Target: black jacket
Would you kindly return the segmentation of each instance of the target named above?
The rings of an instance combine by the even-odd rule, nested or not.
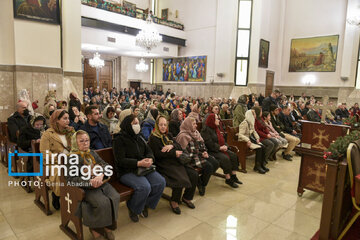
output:
[[[218,142],[218,138],[215,130],[207,126],[201,131],[201,135],[204,140],[206,147],[210,153],[211,152],[216,153],[220,151],[220,146]],[[226,143],[225,144],[226,146]]]
[[[180,132],[180,128],[181,122],[179,121],[170,120],[169,125],[169,131],[172,135],[172,136],[176,137],[179,133]]]
[[[282,124],[281,127],[283,132],[290,134],[295,130],[292,124],[292,122],[289,116],[286,116],[282,111],[279,115],[279,119]]]
[[[336,113],[336,118],[340,120],[344,118],[348,118],[349,117],[349,113],[346,109],[344,110],[338,108],[337,110],[336,108],[335,115]]]
[[[31,140],[35,140],[40,139],[41,135],[41,134],[40,130],[36,129],[29,125],[26,126],[20,129],[20,131],[17,143],[20,148],[25,151],[31,152]]]
[[[90,138],[90,149],[96,150],[96,141],[101,141],[105,148],[111,147],[112,145],[112,139],[108,129],[104,124],[98,123],[98,132],[95,132],[89,124],[87,120],[84,125],[80,127],[80,129],[85,131],[89,134]]]
[[[115,138],[113,142],[113,148],[115,159],[115,169],[119,178],[123,175],[128,173],[132,173],[136,174],[137,168],[137,162],[145,158],[152,158],[154,162],[154,157],[152,152],[150,148],[145,141],[139,134],[134,136],[129,135],[128,133],[122,130]]]
[[[17,143],[17,139],[16,132],[20,130],[20,129],[28,124],[29,117],[23,117],[17,112],[14,113],[14,114],[7,119],[9,133],[11,142]]]
[[[310,121],[317,122],[321,122],[321,118],[320,117],[314,110],[310,109],[307,113],[306,115],[309,122]]]
[[[263,111],[267,111],[270,112],[270,106],[273,105],[277,106],[277,104],[276,99],[275,99],[270,96],[268,97],[266,97],[262,102],[262,109]]]

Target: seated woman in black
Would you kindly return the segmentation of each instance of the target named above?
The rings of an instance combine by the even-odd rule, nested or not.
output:
[[[180,127],[180,132],[176,138],[176,142],[180,144],[183,150],[190,154],[191,159],[190,166],[194,168],[202,168],[202,174],[198,181],[198,185],[199,193],[202,197],[205,193],[205,188],[207,185],[212,174],[219,168],[219,164],[216,159],[209,155],[207,152],[204,141],[196,128],[197,124],[195,118],[187,117],[183,122]]]
[[[198,181],[198,174],[196,170],[188,165],[190,161],[190,155],[181,162],[180,157],[183,153],[181,146],[175,142],[173,142],[171,133],[168,133],[168,124],[166,118],[163,116],[159,116],[156,121],[155,130],[149,138],[149,145],[155,155],[157,169],[161,175],[165,178],[167,186],[172,188],[172,193],[170,205],[174,213],[179,214],[181,213],[179,206],[182,200],[190,209],[196,208],[191,201],[193,198]],[[182,199],[181,198],[183,187],[185,190]]]
[[[179,109],[174,109],[171,114],[170,117],[169,128],[169,132],[173,135],[171,136],[175,137],[179,134],[180,130],[180,126],[183,120],[183,114],[181,110]]]
[[[31,152],[31,141],[35,139],[37,143],[40,143],[40,139],[42,134],[46,129],[46,119],[42,116],[38,116],[30,120],[30,124],[25,126],[20,129],[19,133],[18,142],[17,142],[19,147],[23,150],[29,152]],[[29,163],[31,162],[30,160]]]
[[[224,172],[226,180],[225,183],[234,188],[236,188],[239,186],[235,183],[242,184],[238,179],[236,175],[236,171],[238,168],[238,160],[236,154],[229,150],[224,138],[220,131],[219,126],[220,121],[218,115],[213,113],[208,116],[206,122],[206,126],[203,130],[201,134],[205,142],[207,149],[208,147],[209,154],[219,161],[220,165]]]
[[[102,234],[108,239],[116,239],[111,231],[116,229],[117,225],[116,221],[118,216],[118,211],[120,196],[116,190],[107,182],[108,178],[102,173],[95,174],[90,177],[86,174],[78,176],[71,176],[69,173],[66,177],[69,185],[81,187],[85,192],[85,198],[79,205],[75,214],[77,216],[83,219],[83,224],[89,227],[94,239],[105,239]],[[79,156],[79,161],[77,164],[78,169],[81,169],[84,165],[89,167],[91,169],[100,167],[104,173],[105,167],[108,165],[97,153],[90,149],[90,138],[87,132],[80,130],[73,134],[71,141],[71,154],[75,154]],[[68,170],[72,165],[70,163],[67,166]]]
[[[130,115],[125,117],[120,126],[121,130],[119,134],[115,138],[113,144],[113,148],[115,159],[116,172],[120,182],[134,189],[134,193],[129,201],[127,201],[127,206],[129,210],[129,216],[134,223],[139,221],[138,215],[142,214],[142,216],[147,217],[148,215],[148,208],[155,209],[160,199],[166,184],[165,179],[156,171],[143,171],[144,169],[152,167],[154,159],[151,149],[140,134],[140,127],[138,119],[134,115]]]

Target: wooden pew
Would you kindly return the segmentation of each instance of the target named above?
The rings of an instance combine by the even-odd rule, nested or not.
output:
[[[200,133],[201,132],[202,126],[202,122],[197,122],[197,129]]]
[[[52,213],[50,209],[49,198],[49,193],[48,195],[49,189],[45,181],[46,177],[45,172],[45,170],[43,176],[38,176],[33,179],[38,182],[38,185],[34,187],[35,193],[35,198],[34,203],[47,215],[51,215]],[[37,156],[33,156],[33,168],[34,172],[40,172],[40,158]],[[32,140],[31,144],[33,153],[40,153],[39,145],[41,144],[35,142],[35,140]],[[41,199],[42,197],[43,201],[42,203]]]
[[[233,125],[233,119],[221,119],[221,120],[225,126],[226,127],[232,127]]]
[[[78,204],[84,199],[85,195],[84,190],[78,187],[67,186],[67,182],[65,178],[62,173],[61,180],[62,186],[60,191],[61,221],[60,229],[69,237],[74,240],[84,240],[83,232],[82,219],[78,218],[75,214]],[[102,159],[113,167],[114,174],[109,181],[109,182],[117,191],[120,195],[120,202],[127,201],[130,199],[134,191],[133,189],[122,184],[118,180],[115,170],[115,160],[112,148],[104,148],[106,149],[96,150],[96,151]],[[76,233],[68,226],[71,221],[74,224]]]
[[[28,172],[28,167],[29,161],[33,161],[32,157],[24,156],[19,156],[19,160],[17,162],[17,172],[20,173]],[[28,193],[32,192],[32,189],[30,184],[29,183],[31,177],[25,176],[20,176],[19,178],[20,186]],[[18,153],[29,153],[19,148],[18,148]]]
[[[237,127],[227,127],[226,130],[228,134],[227,143],[228,145],[232,146],[236,146],[238,149],[237,155],[241,166],[240,172],[247,173],[246,166],[246,157],[255,154],[255,151],[248,148],[247,143],[238,140],[238,136],[239,128]]]
[[[17,149],[18,151],[17,144],[18,143],[11,142],[10,137],[10,136],[8,128],[7,123],[5,123],[5,129],[6,137],[7,155],[7,159],[9,153],[14,153]],[[16,163],[18,159],[17,155],[13,157],[15,158],[10,159],[12,160],[11,165],[12,168],[11,171],[12,172],[14,173],[17,172],[17,165]]]
[[[6,142],[7,144],[6,131],[6,122],[0,122],[0,161],[6,168],[7,166],[7,147]]]

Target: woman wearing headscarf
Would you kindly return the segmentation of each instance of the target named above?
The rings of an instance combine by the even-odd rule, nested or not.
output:
[[[191,117],[195,119],[197,123],[198,122],[201,122],[200,111],[199,105],[197,103],[195,104],[191,107],[191,111],[188,116],[189,117]]]
[[[170,116],[169,128],[169,132],[175,137],[179,134],[180,130],[180,126],[183,120],[183,115],[182,111],[178,109],[174,109]]]
[[[259,107],[254,107],[255,115],[256,115],[255,122],[255,130],[258,134],[260,137],[260,142],[266,146],[265,159],[266,160],[270,160],[272,161],[276,159],[275,155],[279,147],[279,143],[272,137],[264,122],[262,118],[262,109]]]
[[[205,189],[209,181],[212,174],[219,168],[219,164],[217,160],[208,154],[204,141],[196,127],[197,127],[196,120],[188,116],[183,122],[180,127],[180,132],[176,138],[176,142],[180,144],[181,148],[185,151],[190,154],[191,160],[190,165],[194,168],[202,168],[202,174],[198,181],[198,185],[199,193],[202,197],[205,193]]]
[[[40,116],[35,117],[34,115],[30,121],[30,124],[20,129],[19,134],[17,145],[24,151],[31,152],[31,141],[35,139],[37,143],[40,143],[40,139],[42,134],[43,134],[46,129],[46,121],[44,117],[40,115]],[[32,165],[32,161],[30,161],[27,163]]]
[[[238,140],[241,141],[246,142],[248,147],[256,151],[255,162],[254,171],[258,172],[261,174],[265,174],[270,169],[266,168],[265,153],[266,150],[264,145],[260,143],[260,138],[258,134],[255,130],[255,114],[253,110],[249,110],[245,112],[245,117],[244,121],[240,124],[239,129]]]
[[[75,215],[83,219],[83,224],[89,228],[91,233],[95,239],[105,239],[102,234],[102,232],[107,239],[115,239],[112,231],[116,229],[117,225],[116,221],[118,217],[118,209],[120,200],[120,196],[116,190],[108,183],[109,177],[104,175],[105,167],[109,165],[94,151],[90,149],[90,139],[88,133],[82,130],[78,130],[72,137],[71,148],[71,154],[76,154],[80,158],[76,165],[78,170],[85,166],[89,167],[91,172],[94,167],[101,167],[102,173],[98,175],[92,174],[89,180],[89,176],[70,176],[70,174],[66,175],[67,183],[73,186],[80,186],[85,192],[85,198],[78,206]],[[68,171],[73,165],[69,163],[67,165]]]
[[[158,114],[158,110],[156,109],[151,109],[148,114],[146,119],[142,122],[141,129],[141,133],[143,137],[144,137],[147,142],[155,126],[155,119],[157,118]]]
[[[76,107],[78,110],[79,112],[81,109],[81,102],[79,98],[78,98],[76,93],[75,92],[71,92],[69,96],[69,114],[71,119],[72,115],[71,117],[72,113],[72,107]]]
[[[73,127],[75,130],[76,131],[80,129],[85,123],[86,121],[86,117],[83,112],[80,112],[75,105],[71,109],[71,113],[69,113],[69,118],[70,122],[69,125]]]
[[[46,154],[48,153],[50,157],[54,154],[59,154],[61,153],[68,154],[71,149],[71,138],[74,132],[75,132],[73,128],[69,126],[69,115],[67,111],[59,109],[52,114],[50,118],[50,128],[45,131],[41,138],[40,143],[40,152],[44,155],[43,159],[46,159]],[[52,193],[52,205],[56,210],[60,209],[60,204],[59,200],[60,192],[60,178],[57,173],[57,171],[53,171],[56,173],[52,175],[46,180],[50,182]],[[59,165],[56,157],[54,165]],[[47,164],[44,160],[43,165]],[[47,165],[50,167],[52,165]]]
[[[283,148],[284,147],[288,144],[287,140],[278,133],[274,128],[271,122],[271,117],[270,113],[265,111],[262,115],[263,116],[263,120],[266,126],[269,131],[270,135],[278,142],[279,146],[279,148]],[[282,135],[284,136],[283,133]]]
[[[138,215],[141,214],[146,218],[148,215],[148,208],[155,209],[166,185],[165,180],[152,166],[154,161],[154,157],[151,149],[140,134],[140,127],[138,119],[133,115],[129,115],[122,121],[120,134],[117,135],[113,143],[113,148],[115,159],[116,172],[120,182],[134,189],[134,193],[131,198],[127,203],[130,218],[134,223],[139,221]]]
[[[239,97],[238,102],[234,109],[233,114],[233,127],[238,127],[240,124],[245,118],[245,112],[248,110],[247,105],[249,100],[248,96],[244,94]]]
[[[201,133],[201,135],[203,138],[210,155],[214,157],[215,159],[219,161],[220,165],[224,172],[226,178],[225,183],[234,188],[238,187],[237,183],[242,184],[239,180],[236,175],[236,171],[238,168],[238,160],[236,154],[229,150],[224,138],[219,128],[219,123],[220,123],[218,115],[213,113],[208,116],[206,121],[206,125],[204,129]]]
[[[159,114],[160,115],[164,116],[168,121],[169,119],[169,114],[168,112],[165,108],[165,104],[163,103],[159,103],[157,106],[157,107]]]
[[[145,101],[143,104],[142,102],[139,106],[140,110],[138,117],[140,124],[142,123],[145,118],[147,110],[147,105]]]
[[[177,214],[182,214],[179,205],[181,202],[185,203],[190,209],[196,208],[192,202],[198,181],[198,175],[197,171],[189,166],[190,160],[190,156],[182,160],[179,158],[183,155],[183,151],[180,145],[173,141],[171,133],[168,133],[168,126],[166,118],[160,115],[156,120],[155,129],[151,135],[149,141],[149,145],[155,155],[157,169],[161,175],[165,178],[167,186],[172,188],[172,194],[170,204],[172,211]],[[184,194],[182,195],[183,188],[185,188]]]
[[[105,108],[102,114],[102,119],[101,117],[100,122],[107,126],[108,129],[111,135],[112,134],[119,132],[118,120],[115,116],[115,110],[113,107],[109,106]]]

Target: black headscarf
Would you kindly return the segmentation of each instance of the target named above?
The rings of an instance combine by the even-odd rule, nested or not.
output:
[[[123,121],[122,121],[120,125],[121,131],[126,133],[132,137],[134,137],[136,136],[135,132],[134,132],[131,124],[134,119],[135,119],[135,115],[131,114],[131,115],[125,117]]]

